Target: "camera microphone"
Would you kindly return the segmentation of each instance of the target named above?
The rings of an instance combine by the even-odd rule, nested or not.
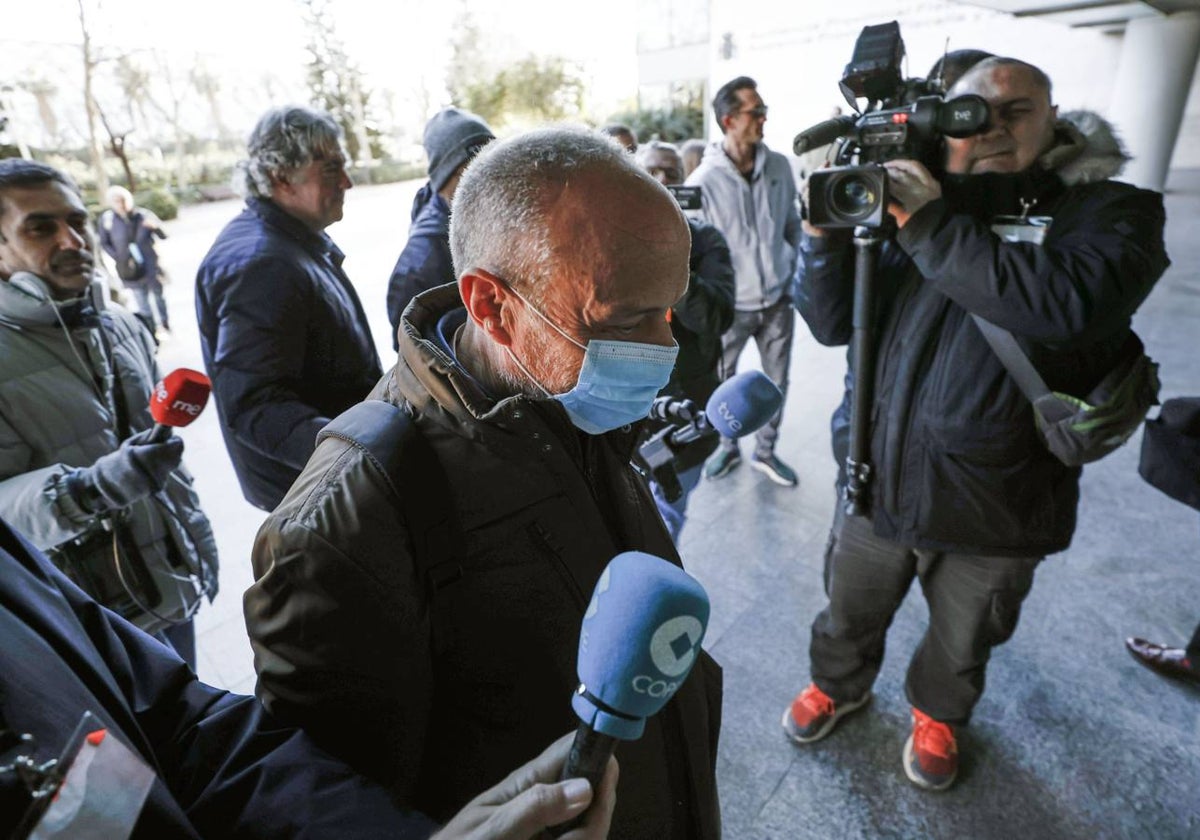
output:
[[[811,150],[825,146],[848,134],[855,127],[856,117],[852,116],[842,116],[821,122],[801,132],[795,137],[793,150],[796,155],[802,155]]]
[[[686,679],[700,652],[711,608],[704,587],[681,568],[661,558],[639,551],[624,552],[611,560],[598,581],[581,626],[577,665],[580,683],[570,703],[580,722],[560,779],[586,778],[596,791],[618,740],[636,740],[643,734],[646,719],[660,711]],[[583,816],[550,830],[556,837],[577,826]]]

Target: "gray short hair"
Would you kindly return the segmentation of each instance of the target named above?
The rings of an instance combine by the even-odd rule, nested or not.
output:
[[[456,278],[472,267],[484,268],[524,291],[535,303],[541,300],[540,284],[551,277],[557,267],[546,216],[556,196],[571,179],[589,171],[606,171],[616,174],[627,173],[662,189],[616,141],[596,131],[574,126],[558,126],[536,130],[486,146],[465,170],[456,193],[451,214],[450,241]]]
[[[978,77],[999,67],[1019,67],[1025,69],[1031,76],[1037,86],[1045,90],[1048,100],[1053,101],[1051,80],[1041,68],[1019,59],[999,56],[990,56],[979,61],[968,68],[958,79],[949,91],[947,95],[953,95],[957,92],[961,93],[965,89]]]
[[[247,143],[248,158],[235,165],[233,188],[244,197],[270,198],[272,193],[272,179],[285,180],[291,172],[307,165],[316,159],[341,151],[342,130],[333,117],[326,112],[302,106],[286,106],[270,110],[261,117],[249,136]]]
[[[680,157],[680,149],[676,144],[659,140],[650,140],[640,146],[636,155],[636,159],[644,166],[646,161],[651,153],[658,151],[670,152]]]

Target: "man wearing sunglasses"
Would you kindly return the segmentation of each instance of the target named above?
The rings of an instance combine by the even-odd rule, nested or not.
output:
[[[767,148],[762,139],[767,110],[753,79],[742,75],[723,85],[713,99],[714,113],[724,137],[707,148],[701,163],[685,183],[702,187],[704,204],[697,217],[719,229],[729,244],[736,277],[736,313],[733,325],[723,336],[722,377],[734,375],[741,352],[751,337],[756,341],[764,371],[786,395],[795,314],[787,290],[794,271],[801,228],[794,177],[786,157]],[[790,487],[799,484],[795,471],[776,456],[775,449],[783,409],[758,431],[751,465],[777,484]],[[704,469],[708,479],[722,478],[742,462],[737,442],[725,438]]]

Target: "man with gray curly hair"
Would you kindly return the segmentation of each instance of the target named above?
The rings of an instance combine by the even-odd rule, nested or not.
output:
[[[196,298],[204,363],[212,380],[224,438],[247,501],[266,511],[275,507],[312,454],[317,433],[336,415],[362,399],[383,373],[360,299],[342,267],[344,255],[323,230],[342,218],[345,193],[351,187],[339,127],[328,113],[291,105],[264,113],[249,137],[247,159],[238,164],[235,184],[246,198],[245,208],[219,235],[197,271]]]
[[[367,400],[332,423],[297,482],[260,531],[252,557],[256,579],[243,600],[263,701],[271,711],[301,725],[331,751],[392,788],[400,802],[442,820],[562,731],[578,724],[571,711],[580,628],[589,597],[609,561],[621,551],[638,550],[681,563],[644,481],[629,465],[644,417],[671,373],[677,349],[666,314],[683,297],[689,278],[689,229],[673,198],[612,141],[596,132],[560,126],[489,144],[467,167],[455,196],[450,243],[458,283],[417,294],[400,322],[400,361]],[[720,704],[719,668],[695,645],[698,662],[661,714],[647,720],[643,737],[619,746],[620,774],[611,837],[714,840],[720,836],[714,771]]]

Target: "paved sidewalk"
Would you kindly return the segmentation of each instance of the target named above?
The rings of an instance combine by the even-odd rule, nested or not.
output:
[[[1200,692],[1162,680],[1135,663],[1123,648],[1123,637],[1137,634],[1183,645],[1200,619],[1200,515],[1144,484],[1136,472],[1141,437],[1085,471],[1078,529],[1071,549],[1043,563],[1016,634],[991,660],[987,690],[960,742],[962,765],[958,786],[941,795],[919,791],[902,775],[901,751],[911,725],[903,688],[904,670],[925,626],[927,611],[919,591],[911,591],[888,636],[889,649],[872,704],[820,743],[801,748],[785,740],[779,723],[784,708],[808,680],[809,624],[823,606],[822,557],[832,516],[835,469],[829,450],[827,419],[841,396],[844,349],[821,348],[800,326],[779,453],[802,474],[798,490],[781,489],[745,468],[699,488],[681,544],[686,564],[711,592],[714,614],[706,645],[725,669],[725,706],[718,769],[726,837],[783,840],[806,838],[1046,838],[1200,838]],[[1168,196],[1168,248],[1174,264],[1141,310],[1134,325],[1160,366],[1165,397],[1200,393],[1200,172],[1177,173]]]
[[[1042,565],[1015,638],[992,658],[988,691],[961,742],[963,765],[959,785],[943,795],[919,792],[903,778],[899,755],[910,724],[902,686],[904,666],[922,631],[926,611],[918,593],[911,593],[894,624],[874,703],[826,741],[801,749],[784,740],[779,723],[783,708],[806,682],[809,624],[822,605],[821,560],[833,508],[834,467],[828,444],[828,417],[840,398],[845,350],[819,347],[800,324],[779,454],[801,472],[800,488],[782,489],[746,467],[697,489],[681,547],[687,566],[708,588],[714,606],[707,646],[725,667],[724,720],[718,770],[727,839],[796,840],[803,838],[1200,838],[1200,693],[1163,681],[1136,665],[1122,647],[1126,634],[1184,643],[1200,616],[1200,516],[1146,486],[1136,475],[1138,441],[1085,471],[1079,530],[1072,548]],[[201,677],[244,693],[254,690],[253,667],[241,615],[240,594],[250,582],[249,549],[263,514],[242,501],[211,407],[184,435],[203,504],[214,522],[222,557],[221,594],[198,615]],[[1200,393],[1200,172],[1175,173],[1168,198],[1168,246],[1174,265],[1140,312],[1135,325],[1161,369],[1165,397]],[[393,357],[383,305],[387,276],[404,241],[411,198],[418,183],[354,189],[347,198],[347,219],[329,231],[348,254],[346,266],[368,310],[385,368]],[[162,369],[201,365],[191,298],[195,268],[222,224],[238,210],[233,202],[186,209],[159,250],[175,279],[167,292],[178,334],[160,350]]]

